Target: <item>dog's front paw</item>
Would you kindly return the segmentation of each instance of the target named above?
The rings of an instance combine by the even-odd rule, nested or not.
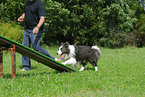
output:
[[[67,64],[63,62],[62,64],[65,65]]]
[[[78,71],[82,71],[86,68],[83,67]]]

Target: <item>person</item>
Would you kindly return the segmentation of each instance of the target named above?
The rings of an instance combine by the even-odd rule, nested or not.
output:
[[[22,22],[24,19],[25,17],[25,28],[24,28],[25,30],[23,36],[23,40],[22,44],[28,47],[30,47],[30,44],[32,44],[32,48],[37,51],[57,61],[57,58],[52,57],[41,45],[40,47],[40,43],[42,32],[45,31],[44,20],[45,22],[45,7],[42,1],[40,0],[27,0],[25,4],[24,10],[22,15],[18,18],[18,21]],[[29,70],[31,69],[31,65],[30,58],[27,57],[22,55],[22,59],[23,69],[20,71],[24,71]]]

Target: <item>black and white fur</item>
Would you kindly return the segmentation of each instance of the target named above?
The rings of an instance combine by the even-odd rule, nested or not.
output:
[[[69,45],[69,44],[67,41],[66,43],[62,43],[61,46],[60,46],[58,51],[57,54],[63,55],[63,54],[67,55],[65,57],[65,59],[69,59],[62,63],[62,64],[66,65],[67,64],[73,64],[75,66],[79,63],[81,64],[81,68],[80,71],[83,71],[85,68],[86,63],[89,62],[95,67],[95,71],[99,70],[98,69],[97,66],[97,62],[100,57],[101,53],[102,53],[98,47],[96,46],[88,47],[90,46],[79,46]]]

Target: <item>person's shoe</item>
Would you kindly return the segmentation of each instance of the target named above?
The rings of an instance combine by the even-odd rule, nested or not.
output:
[[[28,67],[26,67],[27,72],[28,70],[32,70]]]
[[[29,67],[25,67],[20,71],[27,71],[31,69]]]
[[[26,71],[26,69],[24,68],[20,71]]]

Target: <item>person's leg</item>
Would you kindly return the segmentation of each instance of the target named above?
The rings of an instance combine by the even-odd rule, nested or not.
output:
[[[22,55],[22,59],[23,69],[30,70],[31,66],[30,58],[27,57]],[[29,47],[30,47],[30,43],[29,32],[27,31],[25,31],[23,35],[23,40],[22,45]],[[23,70],[22,69],[22,71],[23,71]]]
[[[53,57],[41,46],[40,45],[41,38],[42,32],[40,32],[36,35],[32,35],[34,34],[32,32],[31,39],[33,49],[49,57],[53,59],[56,59]]]

